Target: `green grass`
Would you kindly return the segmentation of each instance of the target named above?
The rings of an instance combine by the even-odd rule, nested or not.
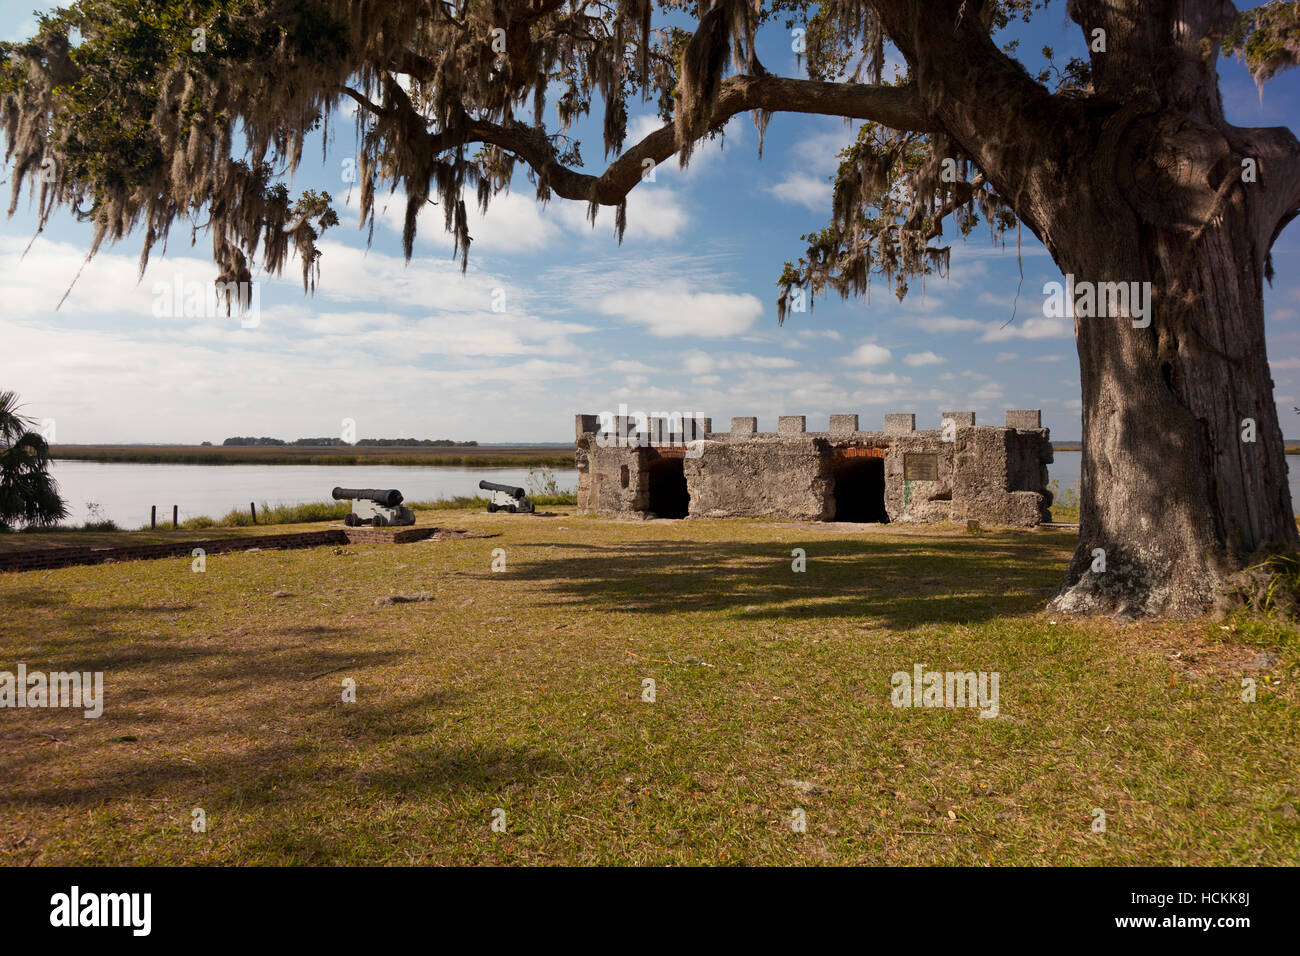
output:
[[[350,503],[333,501],[274,507],[266,503],[258,508],[257,521],[253,521],[250,511],[235,509],[218,519],[202,516],[189,519],[181,523],[181,528],[198,529],[214,527],[244,527],[267,524],[280,525],[342,520],[351,509]],[[415,512],[447,510],[486,509],[488,499],[484,497],[458,496],[430,501],[405,503]],[[542,495],[531,498],[537,507],[575,504],[576,492],[555,495]]]
[[[444,511],[437,524],[496,537],[208,556],[206,573],[193,573],[188,558],[0,575],[0,668],[104,670],[106,707],[99,721],[55,709],[0,712],[0,862],[7,864],[747,863],[752,864],[1294,864],[1300,861],[1299,643],[1290,623],[1256,616],[1217,624],[1059,619],[1041,610],[1075,543],[1071,533],[885,527],[875,531],[762,520],[643,522]],[[1000,716],[982,720],[971,710],[897,709],[890,705],[890,675],[913,666],[1000,673]],[[430,592],[434,600],[379,607],[374,600],[394,592]],[[1242,702],[1242,677],[1257,679],[1258,700]],[[190,831],[193,808],[206,810],[208,832]],[[506,810],[507,832],[490,831],[493,809]],[[1106,810],[1107,832],[1091,832],[1094,807]],[[791,571],[792,549],[806,550],[807,572]],[[343,680],[355,680],[357,703],[342,703]],[[807,833],[790,829],[794,809],[806,811]],[[506,571],[491,571],[495,548],[505,550]],[[654,703],[641,700],[645,679],[657,682]],[[1280,657],[1253,671],[1264,648]]]
[[[216,527],[248,527],[256,525],[281,525],[331,521],[340,521],[351,509],[350,502],[339,502],[331,501],[290,505],[273,506],[265,502],[258,507],[256,522],[249,509],[234,509],[217,519],[206,516],[197,516],[181,522],[181,527],[188,529],[202,529]]]
[[[75,534],[113,532],[120,531],[120,527],[113,520],[99,520],[86,522],[79,525],[62,525],[64,524],[26,526],[18,529],[13,533],[28,535],[33,534]]]

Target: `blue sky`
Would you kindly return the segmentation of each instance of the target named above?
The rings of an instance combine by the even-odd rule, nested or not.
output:
[[[1020,280],[1013,234],[1004,248],[991,245],[985,229],[953,242],[951,276],[918,283],[901,305],[882,282],[862,299],[826,298],[777,326],[775,282],[784,261],[801,253],[799,236],[825,225],[836,152],[854,138],[854,127],[833,118],[773,115],[759,159],[757,134],[748,116],[733,120],[722,143],[702,146],[684,172],[672,158],[631,194],[625,242],[615,243],[609,209],[590,228],[584,206],[557,200],[542,208],[521,174],[483,219],[471,219],[470,271],[462,277],[436,208],[423,218],[413,261],[403,264],[400,247],[402,197],[385,202],[369,250],[346,179],[354,126],[345,116],[331,122],[330,155],[310,147],[291,187],[327,189],[338,201],[342,225],[323,236],[322,279],[314,296],[304,296],[296,268],[262,281],[257,327],[225,315],[158,316],[155,287],[206,287],[215,275],[206,236],[190,248],[188,227],[175,227],[167,256],[156,255],[138,282],[136,239],[103,249],[86,267],[61,309],[55,307],[82,265],[90,229],[60,215],[26,251],[36,224],[25,197],[16,216],[0,223],[0,387],[17,389],[33,417],[54,419],[58,442],[219,442],[230,435],[335,436],[350,418],[359,438],[403,436],[528,442],[571,440],[574,413],[617,409],[696,412],[724,429],[731,416],[758,415],[761,430],[774,430],[777,415],[807,414],[809,430],[824,429],[830,413],[857,412],[864,427],[878,428],[885,412],[916,412],[919,427],[937,427],[940,410],[975,410],[981,423],[1000,424],[1005,408],[1041,408],[1055,438],[1079,436],[1079,371],[1070,322],[1043,317],[1043,283],[1062,278],[1042,246],[1026,231],[1022,249],[1024,277],[1014,322],[1008,325]],[[1284,434],[1300,435],[1292,405],[1300,402],[1300,228],[1293,223],[1273,247],[1277,279],[1266,291],[1268,346]],[[1221,61],[1221,85],[1229,119],[1239,125],[1300,127],[1300,73],[1284,74],[1266,87],[1262,100],[1241,64]],[[1052,44],[1062,60],[1082,44],[1059,2],[1022,35],[1022,52]],[[770,71],[800,76],[788,34],[775,28],[761,37],[760,55]],[[34,30],[33,0],[0,0],[0,37],[17,40]],[[576,131],[592,169],[602,156],[598,118]],[[632,114],[630,142],[657,125],[648,107]]]

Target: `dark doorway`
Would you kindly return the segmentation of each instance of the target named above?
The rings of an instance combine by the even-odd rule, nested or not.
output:
[[[883,523],[889,521],[884,502],[884,460],[880,458],[853,457],[839,459],[833,466],[834,490],[834,521]]]
[[[649,502],[648,509],[660,518],[686,518],[689,508],[689,496],[684,470],[684,460],[680,458],[657,457],[647,462],[647,473],[649,493]]]

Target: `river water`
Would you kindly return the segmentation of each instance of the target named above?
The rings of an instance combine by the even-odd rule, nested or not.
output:
[[[1078,452],[1055,451],[1054,463],[1049,466],[1049,479],[1056,479],[1062,492],[1072,487],[1077,489],[1080,480],[1082,453]],[[1288,470],[1288,480],[1292,499],[1293,509],[1300,513],[1300,460],[1295,456],[1287,456]]]
[[[151,506],[157,505],[159,524],[170,524],[173,504],[179,507],[181,520],[198,516],[221,517],[233,509],[248,510],[249,503],[277,505],[329,501],[333,487],[398,488],[409,502],[487,494],[477,489],[480,479],[515,485],[531,491],[528,468],[386,466],[380,465],[217,465],[110,463],[56,460],[51,468],[69,512],[66,524],[81,524],[90,518],[89,504],[99,505],[99,517],[113,520],[122,528],[136,528],[149,523]],[[553,469],[560,490],[576,488],[577,472],[572,469]]]
[[[58,460],[53,463],[53,472],[70,513],[66,523],[79,524],[89,519],[88,503],[98,504],[101,516],[129,529],[148,523],[151,505],[157,505],[160,523],[170,523],[172,505],[179,505],[181,519],[202,515],[218,518],[233,509],[247,509],[249,502],[273,505],[328,501],[333,487],[398,488],[410,502],[479,494],[478,481],[487,480],[521,486],[532,492],[527,468],[481,468],[363,465],[214,465],[103,463]],[[1058,451],[1048,473],[1063,491],[1078,485],[1081,466],[1081,452]],[[553,471],[561,491],[576,488],[577,474],[572,468]],[[1300,506],[1300,468],[1290,468],[1289,478],[1293,503]]]

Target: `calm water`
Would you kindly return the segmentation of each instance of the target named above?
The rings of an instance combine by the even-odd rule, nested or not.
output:
[[[1062,490],[1078,486],[1080,477],[1082,452],[1074,452],[1056,451],[1054,463],[1049,466],[1049,477],[1059,481],[1059,486]],[[1294,510],[1300,511],[1300,457],[1287,455],[1289,485]]]
[[[327,501],[334,486],[397,488],[411,501],[478,494],[478,481],[485,479],[529,488],[527,468],[491,468],[295,465],[204,465],[109,463],[55,461],[53,471],[70,512],[68,523],[80,524],[88,519],[87,502],[100,505],[102,515],[129,529],[149,522],[150,505],[158,505],[159,522],[170,522],[172,504],[178,505],[182,519],[202,515],[220,517],[235,508],[246,509],[250,501],[275,505]],[[1082,453],[1058,451],[1048,473],[1065,489],[1078,485]],[[1295,467],[1296,456],[1288,456],[1292,501],[1300,507],[1300,467]],[[555,473],[560,489],[576,488],[577,474],[574,469],[556,469]]]
[[[173,504],[179,506],[181,519],[204,515],[217,518],[234,509],[247,509],[250,502],[275,505],[328,501],[333,487],[398,488],[410,502],[479,494],[478,481],[486,480],[517,485],[530,491],[527,468],[408,467],[376,465],[210,465],[107,463],[55,460],[52,470],[69,511],[68,524],[80,524],[88,519],[87,503],[99,504],[102,516],[126,528],[136,528],[149,522],[151,505],[157,505],[159,523],[170,523]],[[554,469],[560,490],[576,488],[578,474],[572,469]]]

